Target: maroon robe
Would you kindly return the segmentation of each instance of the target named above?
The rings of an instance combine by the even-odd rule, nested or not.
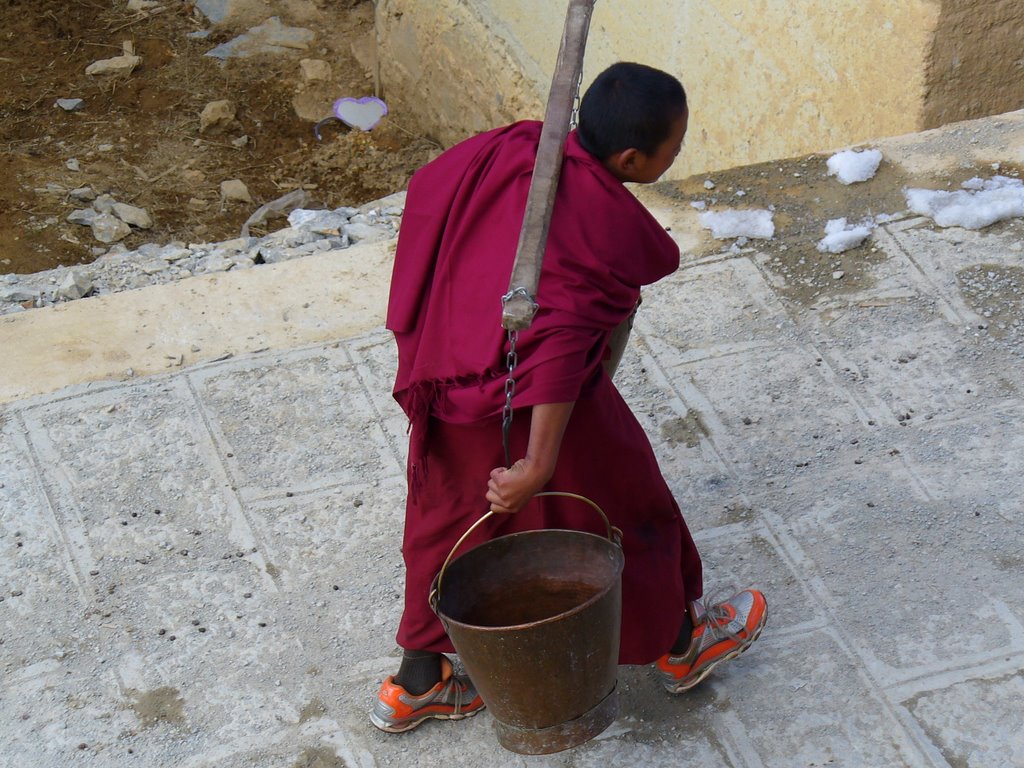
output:
[[[395,261],[387,321],[397,340],[399,363],[394,395],[411,420],[409,483],[403,551],[406,567],[406,601],[397,641],[405,649],[448,651],[454,650],[427,601],[430,584],[457,538],[489,508],[485,496],[490,469],[504,465],[500,421],[504,403],[506,332],[500,327],[501,296],[507,289],[540,135],[540,122],[525,122],[488,132],[457,145],[418,172],[411,181]],[[537,295],[540,309],[530,329],[520,333],[512,441],[512,461],[526,454],[532,405],[575,401],[549,489],[579,493],[597,502],[622,531],[625,557],[620,663],[647,664],[669,650],[679,630],[686,603],[702,595],[702,563],[643,430],[601,366],[611,332],[633,312],[642,285],[653,283],[678,268],[679,248],[641,204],[599,161],[582,149],[574,132],[569,138]],[[492,520],[463,545],[468,548],[499,535],[538,528],[571,528],[603,533],[595,512],[577,501],[544,498],[531,502],[522,512]]]

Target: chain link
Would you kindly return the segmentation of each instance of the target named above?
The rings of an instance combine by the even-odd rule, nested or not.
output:
[[[513,407],[512,403],[515,392],[516,383],[514,377],[514,372],[518,362],[518,354],[516,348],[518,337],[518,330],[508,330],[509,351],[506,356],[506,363],[508,374],[505,384],[505,404],[503,409],[502,426],[502,438],[505,457],[505,467],[511,467],[511,460],[510,436],[513,417]]]
[[[581,100],[580,92],[582,87],[583,77],[583,72],[581,68],[576,85],[570,119],[569,129],[572,130],[578,126],[579,116],[579,111]]]

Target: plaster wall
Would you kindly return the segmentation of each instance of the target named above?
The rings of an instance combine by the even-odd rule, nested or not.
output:
[[[1021,31],[1024,27],[1024,2],[1008,0],[806,0],[597,0],[588,44],[584,87],[604,67],[617,60],[641,61],[673,72],[685,83],[691,102],[691,129],[686,148],[669,175],[675,177],[805,153],[913,131],[955,120],[1024,106]],[[377,17],[383,82],[389,98],[417,112],[436,138],[447,146],[471,134],[517,118],[541,117],[562,30],[566,3],[560,0],[377,0]]]

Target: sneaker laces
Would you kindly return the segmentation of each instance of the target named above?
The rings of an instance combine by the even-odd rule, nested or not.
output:
[[[726,606],[728,601],[715,602],[711,596],[707,595],[694,602],[700,603],[705,613],[704,621],[708,625],[705,631],[709,632],[713,641],[718,642],[728,638],[737,643],[743,643],[742,639],[737,632],[731,630],[727,627],[735,617]]]
[[[449,698],[452,694],[454,697],[454,714],[460,714],[462,710],[462,701],[464,693],[464,687],[456,672],[454,665],[448,660],[451,669],[450,676],[446,682],[445,688],[441,693],[440,699],[446,703],[450,703]]]

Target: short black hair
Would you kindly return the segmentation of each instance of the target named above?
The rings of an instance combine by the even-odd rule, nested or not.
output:
[[[587,90],[581,102],[579,112],[578,137],[584,149],[603,160],[615,153],[634,147],[645,154],[653,154],[670,135],[672,124],[687,111],[686,93],[681,83],[670,74],[646,65],[628,62],[618,62],[600,73]]]

